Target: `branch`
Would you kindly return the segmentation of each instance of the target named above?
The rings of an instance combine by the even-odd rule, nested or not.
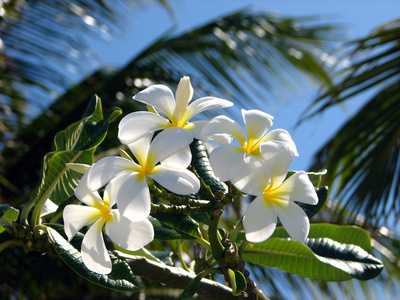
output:
[[[140,256],[133,256],[118,252],[118,255],[129,259],[127,260],[134,274],[149,280],[154,280],[165,284],[170,287],[184,289],[196,275],[188,272],[180,268],[172,267],[161,263],[155,262]],[[202,279],[197,293],[203,295],[207,299],[235,299],[231,289],[217,282],[206,279]]]

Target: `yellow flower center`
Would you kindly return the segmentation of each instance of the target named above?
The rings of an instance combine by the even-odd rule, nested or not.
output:
[[[248,140],[250,141],[245,141],[242,145],[242,151],[246,153],[257,157],[260,156],[260,150],[259,148],[260,140],[257,141],[253,140]]]
[[[272,192],[267,188],[264,191],[263,199],[266,204],[272,205],[280,207],[286,207],[288,203],[289,202],[285,199],[280,197],[274,193]]]

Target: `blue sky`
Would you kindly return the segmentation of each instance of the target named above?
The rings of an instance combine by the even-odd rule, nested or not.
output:
[[[177,32],[189,30],[202,25],[216,18],[249,6],[286,16],[303,16],[316,15],[329,22],[345,25],[347,29],[344,39],[349,40],[364,36],[377,26],[383,23],[399,17],[400,7],[400,1],[353,1],[322,1],[312,0],[304,1],[286,0],[262,1],[226,0],[176,0],[170,2],[175,20],[162,8],[157,5],[152,5],[141,8],[132,7],[131,16],[128,21],[121,36],[117,38],[112,38],[112,43],[99,43],[98,47],[103,58],[103,63],[113,66],[123,66],[130,58],[138,53],[162,34],[177,24]],[[289,93],[282,103],[273,107],[262,108],[275,117],[273,128],[283,128],[289,131],[297,145],[300,157],[295,159],[291,167],[294,170],[307,169],[313,155],[342,124],[349,117],[364,103],[367,98],[368,94],[353,100],[344,107],[336,107],[296,128],[296,123],[304,110],[317,95],[318,86],[310,84],[293,93]]]

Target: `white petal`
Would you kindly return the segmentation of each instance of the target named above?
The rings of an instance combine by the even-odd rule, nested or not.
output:
[[[147,219],[137,222],[132,222],[128,219],[122,216],[117,210],[113,210],[112,220],[106,223],[106,231],[108,235],[114,243],[123,248],[130,251],[134,251],[138,250],[149,243],[154,239],[154,229],[150,221]]]
[[[148,134],[160,129],[166,128],[171,125],[168,120],[161,116],[154,113],[148,112],[142,111],[144,112],[134,112],[127,115],[120,121],[118,128],[118,137],[122,144],[129,144],[134,142],[140,138]]]
[[[115,199],[117,203],[119,211],[121,212],[123,216],[134,222],[140,221],[147,218],[150,214],[151,204],[150,194],[146,179],[142,174],[126,173],[120,175],[111,181],[111,186],[109,189],[110,197]]]
[[[70,242],[73,237],[82,227],[92,224],[96,221],[101,217],[101,212],[97,209],[92,207],[79,205],[67,205],[64,209],[63,214],[64,226],[64,230]]]
[[[109,274],[112,269],[112,264],[107,250],[103,239],[102,230],[104,224],[104,220],[99,220],[89,228],[83,239],[82,243],[81,252],[83,261],[86,267],[90,270],[97,273],[102,274]]]
[[[203,135],[207,136],[211,136],[217,134],[227,134],[236,139],[242,146],[247,142],[246,137],[242,129],[239,124],[235,121],[231,119],[226,116],[221,115],[212,119],[208,124],[204,126]]]
[[[230,101],[214,97],[204,97],[196,100],[191,103],[188,107],[185,116],[189,121],[194,115],[207,110],[223,108],[233,106],[233,103]]]
[[[249,144],[253,144],[260,140],[271,127],[273,123],[273,117],[265,112],[258,110],[245,110],[243,109],[241,110],[244,121],[247,134],[247,137]]]
[[[192,156],[189,145],[175,152],[161,161],[162,164],[165,165],[171,166],[175,168],[180,168],[185,169],[190,165],[192,158]]]
[[[285,143],[279,142],[268,141],[261,144],[260,149],[261,155],[265,163],[268,168],[271,175],[272,182],[270,188],[272,189],[280,185],[286,177],[289,167],[293,159],[293,157],[289,149]]]
[[[202,120],[200,121],[196,121],[190,122],[188,128],[184,128],[191,131],[193,135],[194,138],[199,139],[203,139],[203,134],[202,134],[204,126],[210,121],[206,121]]]
[[[158,134],[151,143],[148,155],[148,159],[152,159],[155,164],[160,161],[169,156],[175,152],[187,146],[191,143],[193,139],[193,135],[188,131],[182,128],[173,127],[175,128],[169,128]]]
[[[293,156],[299,156],[298,151],[297,153],[297,148],[289,133],[286,130],[282,129],[275,129],[266,133],[266,134],[262,139],[262,141],[279,141],[283,142],[288,146],[291,151]]]
[[[265,241],[267,239],[272,235],[276,228],[277,216],[274,207],[265,203],[263,197],[258,197],[251,202],[246,211],[243,218],[243,225],[245,230],[246,238],[249,242],[257,243]]]
[[[90,177],[88,176],[90,168],[82,177],[79,183],[74,192],[75,196],[81,201],[87,205],[90,206],[94,207],[98,202],[102,202],[102,200],[100,196],[97,191],[94,192],[90,190],[89,185],[88,178]]]
[[[300,202],[314,205],[318,203],[318,197],[316,193],[315,189],[308,176],[304,171],[300,171],[295,173],[286,180],[277,188],[269,192],[270,195],[278,198],[288,200]]]
[[[89,184],[89,188],[93,191],[99,189],[119,174],[129,171],[132,172],[133,170],[138,168],[138,165],[134,162],[124,158],[112,156],[113,157],[107,157],[103,158],[93,165],[93,166],[89,171],[89,176],[88,180]]]
[[[230,180],[236,176],[240,170],[243,164],[245,153],[236,145],[229,144],[227,145],[222,145],[214,149],[211,153],[209,158],[211,166],[216,176],[222,181],[226,181]]]
[[[154,170],[154,173],[149,176],[165,188],[174,193],[182,195],[186,195],[198,192],[200,188],[200,184],[199,180],[193,173],[188,170],[184,169],[177,169],[167,166],[161,165],[157,165]]]
[[[215,134],[208,137],[207,137],[203,135],[203,140],[213,140],[218,143],[222,145],[225,145],[230,143],[234,140],[233,139],[230,135],[226,134]]]
[[[176,118],[177,116],[175,110],[176,104],[173,93],[167,86],[163,85],[152,85],[134,96],[133,99],[146,104],[153,106],[163,113],[169,118]]]
[[[238,174],[232,180],[233,185],[239,190],[245,193],[258,196],[263,195],[264,189],[268,186],[270,181],[270,177],[267,169],[263,162],[252,156],[250,156],[245,158],[243,165]]]
[[[276,206],[277,215],[282,224],[293,240],[295,240],[304,243],[308,235],[310,227],[309,220],[307,216],[303,210],[295,203],[290,201],[281,201],[286,203],[286,205],[282,205]]]
[[[180,79],[176,92],[176,109],[178,112],[181,117],[185,111],[188,105],[193,96],[193,90],[192,86],[190,82],[190,77],[186,76]]]
[[[152,139],[154,134],[150,133],[137,140],[134,142],[127,145],[138,161],[140,165],[144,165],[146,162],[151,142]]]
[[[112,181],[110,181],[106,186],[103,195],[104,206],[105,205],[107,206],[110,211],[112,207],[116,202],[116,199],[112,196],[114,196],[112,190]]]

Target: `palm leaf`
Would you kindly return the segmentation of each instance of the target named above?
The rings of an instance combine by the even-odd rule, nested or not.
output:
[[[324,111],[331,106],[348,100],[352,97],[374,87],[385,87],[389,85],[395,85],[395,82],[399,80],[400,76],[398,71],[400,67],[400,19],[396,19],[379,27],[368,36],[364,38],[347,43],[344,47],[348,50],[343,53],[343,59],[353,59],[351,66],[340,70],[337,75],[337,83],[332,86],[321,94],[307,109],[308,114],[303,118],[306,119]]]
[[[398,203],[400,182],[399,175],[399,160],[400,120],[399,116],[400,99],[400,20],[396,20],[378,29],[370,36],[355,42],[359,46],[350,54],[363,57],[355,62],[335,86],[328,90],[310,106],[315,110],[310,112],[309,116],[322,112],[331,106],[348,100],[353,96],[376,86],[378,90],[369,100],[336,134],[333,138],[324,145],[315,156],[312,168],[325,168],[329,170],[324,183],[333,187],[331,194],[340,202],[338,209],[343,213],[335,215],[342,218],[346,217],[348,222],[354,222],[358,214],[363,215],[366,223],[375,226],[394,223],[400,211]]]
[[[49,144],[55,132],[60,130],[73,120],[86,105],[86,101],[96,92],[102,99],[105,111],[118,104],[126,112],[138,109],[129,99],[132,94],[155,82],[170,85],[174,90],[181,75],[191,75],[198,97],[205,93],[236,100],[238,105],[249,108],[260,99],[266,103],[282,90],[286,90],[288,85],[287,79],[296,74],[301,75],[305,72],[316,77],[329,78],[324,70],[319,65],[321,58],[313,49],[317,46],[321,53],[328,47],[330,33],[335,38],[335,28],[324,25],[306,25],[316,19],[292,19],[278,18],[263,12],[255,12],[246,10],[219,19],[192,31],[177,35],[165,35],[158,39],[149,47],[137,56],[120,71],[111,73],[99,70],[81,83],[73,87],[42,114],[18,131],[13,148],[6,148],[2,153],[9,162],[6,167],[7,179],[21,190],[28,190],[32,183],[20,176],[24,169],[39,169],[36,162],[48,151],[42,146]],[[31,149],[27,154],[17,150],[25,147]],[[110,141],[108,148],[118,145]],[[41,137],[36,136],[36,132],[42,132]],[[19,202],[24,200],[24,195],[21,195]],[[297,75],[296,80],[304,77]],[[279,65],[282,69],[277,71]],[[39,159],[34,159],[33,154]]]

